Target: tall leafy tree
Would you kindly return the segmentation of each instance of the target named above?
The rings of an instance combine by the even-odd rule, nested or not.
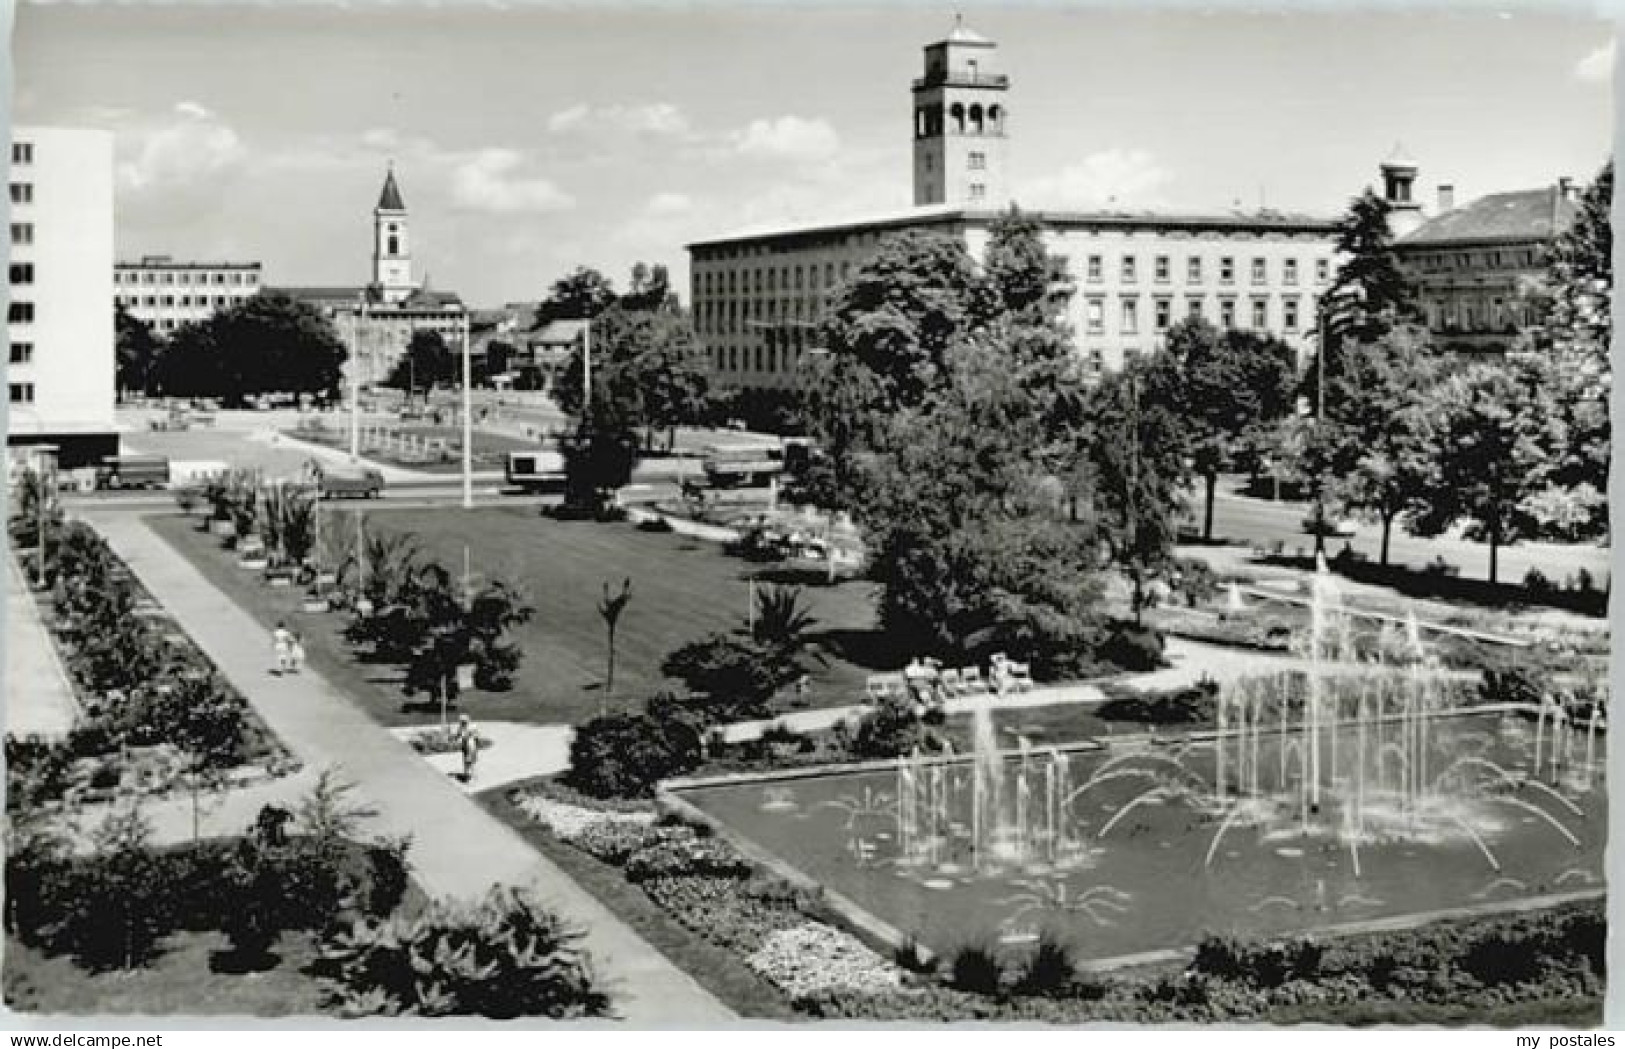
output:
[[[1422,534],[1436,534],[1458,522],[1466,523],[1468,537],[1489,543],[1489,580],[1498,580],[1499,552],[1503,546],[1542,534],[1542,522],[1534,511],[1534,499],[1546,489],[1554,464],[1548,450],[1564,443],[1561,418],[1550,411],[1549,392],[1538,382],[1538,375],[1514,362],[1478,364],[1445,380],[1436,389],[1432,408],[1437,414],[1434,475],[1424,491],[1412,529]]]
[[[158,374],[158,360],[164,348],[162,340],[155,334],[150,324],[130,314],[121,303],[115,306],[115,323],[116,383],[120,392],[157,393],[155,380]]]
[[[1554,538],[1596,538],[1608,534],[1607,493],[1611,456],[1611,356],[1612,239],[1610,211],[1613,193],[1613,165],[1611,160],[1581,195],[1572,224],[1553,241],[1538,298],[1539,317],[1521,341],[1517,352],[1529,354],[1528,366],[1539,370],[1565,423],[1568,444],[1550,451],[1559,461],[1551,477],[1551,490],[1542,498]]]
[[[219,397],[235,404],[254,394],[274,392],[337,396],[347,351],[330,321],[316,308],[281,294],[263,292],[235,306],[220,310],[205,320],[181,327],[171,338],[169,350],[160,357],[159,380],[164,391],[174,395]]]
[[[596,317],[615,304],[618,298],[611,281],[598,270],[587,267],[579,267],[571,273],[555,281],[545,299],[539,304],[535,317],[535,326],[540,327],[555,320],[578,320]]]
[[[413,332],[404,351],[395,364],[384,383],[387,387],[405,390],[409,398],[419,390],[427,391],[440,384],[460,382],[461,361],[437,330],[420,329]]]
[[[1270,336],[1236,330],[1222,331],[1197,318],[1172,327],[1166,339],[1167,365],[1173,372],[1164,395],[1172,397],[1184,421],[1184,445],[1205,485],[1203,537],[1211,540],[1215,494],[1219,472],[1235,467],[1243,451],[1253,446],[1255,434],[1288,415],[1293,408],[1296,379],[1295,351],[1287,344]]]
[[[671,288],[668,268],[663,264],[648,265],[640,260],[632,266],[629,290],[618,300],[623,308],[634,311],[649,311],[674,310],[678,308],[677,299]]]
[[[645,443],[652,445],[655,433],[665,432],[669,445],[674,442],[677,426],[702,423],[709,411],[710,398],[707,360],[687,316],[677,311],[633,311],[617,305],[599,317],[593,324],[591,357],[593,400],[606,399],[605,411],[645,433]],[[554,398],[562,410],[580,416],[584,386],[584,348],[578,345],[570,363],[555,385]]]
[[[1319,304],[1319,320],[1324,344],[1316,348],[1325,360],[1313,362],[1306,373],[1303,393],[1316,404],[1322,374],[1329,379],[1342,367],[1338,349],[1345,344],[1374,342],[1398,324],[1419,318],[1414,288],[1401,267],[1393,248],[1393,234],[1389,223],[1390,205],[1369,187],[1351,201],[1346,212],[1337,220],[1334,236],[1338,260],[1336,276]]]

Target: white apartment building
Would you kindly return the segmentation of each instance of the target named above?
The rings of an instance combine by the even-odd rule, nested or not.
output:
[[[114,272],[114,301],[133,317],[150,324],[156,333],[166,336],[185,324],[206,320],[216,311],[236,306],[259,292],[261,284],[261,264],[257,262],[203,262],[177,261],[166,255],[148,255],[135,262],[118,262]]]
[[[115,423],[115,344],[112,296],[114,228],[113,135],[107,131],[17,127],[12,132],[9,202],[10,255],[7,300],[7,448],[54,445],[64,469],[86,465],[119,450]]]
[[[962,240],[973,257],[982,258],[992,225],[1009,203],[1005,171],[1010,127],[1009,77],[999,70],[996,44],[959,24],[947,38],[924,48],[924,75],[913,83],[913,208],[859,220],[817,222],[741,233],[690,244],[691,299],[696,330],[709,354],[713,382],[726,389],[793,389],[802,357],[817,338],[816,327],[849,274],[869,260],[886,237],[910,230],[937,232]],[[1049,253],[1064,262],[1076,288],[1067,317],[1083,366],[1096,372],[1120,367],[1130,356],[1152,353],[1172,324],[1198,315],[1219,326],[1253,330],[1286,340],[1305,360],[1313,349],[1319,295],[1330,285],[1334,265],[1333,220],[1260,209],[1194,215],[1106,210],[1087,213],[1037,208],[1022,209],[1042,224]]]

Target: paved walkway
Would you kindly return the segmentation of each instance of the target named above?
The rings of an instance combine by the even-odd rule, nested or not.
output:
[[[15,556],[8,556],[4,629],[0,634],[5,670],[5,732],[17,735],[38,734],[49,737],[65,737],[79,714],[74,690],[41,618],[40,611]]]
[[[637,1025],[705,1026],[730,1021],[733,1014],[509,828],[467,799],[459,788],[359,710],[317,672],[281,677],[269,674],[270,642],[253,617],[226,600],[201,574],[132,515],[92,515],[92,521],[147,588],[212,659],[309,770],[334,767],[378,813],[368,829],[379,833],[411,836],[413,871],[428,895],[468,900],[482,898],[494,883],[531,887],[550,908],[582,929],[597,970],[610,982],[619,1015]]]

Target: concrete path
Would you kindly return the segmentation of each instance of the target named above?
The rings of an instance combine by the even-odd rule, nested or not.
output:
[[[481,792],[539,776],[559,774],[569,767],[569,747],[573,732],[572,727],[564,724],[542,725],[481,720],[476,722],[477,732],[493,744],[481,751],[472,781],[467,783],[461,781],[462,766],[460,753],[446,753],[423,756],[424,761],[468,793]],[[420,727],[399,727],[388,730],[403,741],[424,729]]]
[[[471,900],[482,898],[495,883],[530,887],[547,906],[582,929],[598,972],[610,983],[618,1015],[637,1025],[705,1026],[730,1021],[734,1015],[514,832],[463,795],[459,788],[352,704],[317,672],[278,677],[269,673],[270,646],[262,628],[250,615],[232,604],[139,519],[129,515],[91,515],[92,521],[158,602],[167,609],[310,771],[334,767],[378,813],[368,827],[375,833],[412,836],[410,857],[416,876],[428,895]]]
[[[200,794],[195,805],[190,793],[182,792],[159,798],[141,798],[138,808],[151,827],[155,845],[171,845],[190,842],[195,839],[239,835],[251,828],[262,806],[273,804],[295,811],[317,780],[318,770],[308,768],[296,774],[257,782],[227,791]],[[94,848],[94,832],[109,815],[128,813],[132,807],[129,801],[80,806],[69,818],[69,837],[76,848],[87,853]]]
[[[8,555],[3,641],[5,696],[5,732],[20,736],[35,734],[56,738],[66,736],[78,714],[78,703],[65,669],[47,632],[29,585],[15,557]]]

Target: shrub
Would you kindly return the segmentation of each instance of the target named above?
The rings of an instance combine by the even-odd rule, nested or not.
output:
[[[1507,663],[1496,666],[1485,666],[1478,688],[1478,699],[1485,704],[1519,704],[1538,705],[1545,694],[1536,672],[1525,666]]]
[[[596,718],[577,728],[570,745],[570,766],[567,778],[570,785],[592,796],[637,797],[650,795],[655,782],[696,768],[700,760],[698,741],[676,724],[644,715],[615,714]]]
[[[710,722],[734,721],[767,716],[772,698],[779,690],[797,679],[803,671],[792,654],[781,648],[719,633],[678,648],[667,656],[661,667],[663,674],[683,682],[694,695],[689,706]]]
[[[1523,585],[1528,596],[1532,599],[1543,599],[1550,596],[1554,591],[1554,586],[1549,578],[1537,568],[1531,567],[1524,576]]]
[[[420,918],[371,920],[324,939],[314,970],[322,979],[328,1003],[346,1017],[377,1015],[456,1016],[476,1015],[494,1019],[529,1017],[568,1019],[609,1015],[610,1000],[580,945],[581,934],[518,890],[496,889],[479,905],[470,909],[438,901]]]
[[[1077,971],[1070,948],[1047,929],[1040,936],[1032,951],[1022,958],[1014,972],[1014,988],[1017,994],[1044,996],[1055,996],[1064,992],[1071,986]]]
[[[1108,721],[1121,721],[1148,724],[1194,724],[1211,722],[1215,718],[1218,684],[1211,679],[1205,679],[1197,685],[1188,688],[1119,695],[1102,704],[1096,712],[1099,717]]]
[[[1099,651],[1099,657],[1127,671],[1140,672],[1157,669],[1165,665],[1163,655],[1165,644],[1162,635],[1152,628],[1124,622],[1116,624],[1112,627]]]
[[[703,876],[744,880],[752,873],[751,865],[736,851],[720,839],[692,837],[688,839],[660,840],[631,854],[625,863],[625,876],[630,881],[636,883],[664,877]]]
[[[913,934],[909,934],[893,951],[893,963],[905,971],[921,975],[927,975],[935,973],[937,967],[935,962]]]
[[[991,996],[999,993],[1001,988],[1002,968],[993,949],[985,945],[971,944],[960,948],[954,954],[950,968],[950,983],[953,988],[969,993]]]

